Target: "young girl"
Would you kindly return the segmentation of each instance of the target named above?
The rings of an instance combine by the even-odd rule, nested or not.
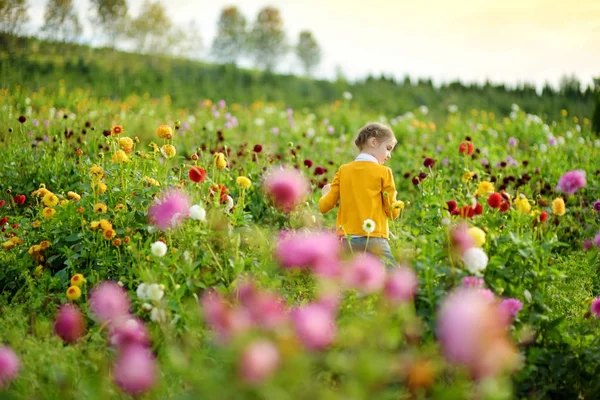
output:
[[[349,246],[354,250],[370,252],[384,258],[385,263],[395,263],[388,240],[389,235],[387,218],[395,219],[399,216],[401,209],[400,202],[396,201],[396,191],[391,169],[382,165],[389,159],[397,141],[391,128],[379,123],[369,123],[361,128],[355,141],[360,153],[353,162],[342,165],[336,173],[331,185],[325,185],[322,190],[322,196],[318,203],[320,212],[327,213],[339,202],[339,208],[336,221],[336,233],[344,242],[344,246]]]

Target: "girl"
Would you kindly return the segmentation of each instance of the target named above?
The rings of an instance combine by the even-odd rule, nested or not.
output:
[[[391,153],[397,142],[394,133],[389,127],[379,123],[369,123],[361,128],[355,141],[360,153],[353,162],[342,165],[337,172],[331,184],[323,187],[321,197],[318,204],[321,213],[327,213],[339,202],[339,208],[336,221],[336,233],[344,242],[344,246],[361,251],[368,251],[384,258],[385,263],[395,263],[388,240],[389,235],[387,218],[395,219],[399,216],[402,203],[396,201],[396,191],[391,169],[382,165],[391,157]]]

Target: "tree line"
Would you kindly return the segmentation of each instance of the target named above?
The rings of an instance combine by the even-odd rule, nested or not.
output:
[[[204,47],[198,24],[192,19],[186,27],[179,26],[173,22],[160,0],[144,0],[137,16],[131,16],[127,0],[90,0],[89,21],[94,30],[93,36],[105,46],[111,48],[129,48],[137,53],[150,54],[173,55],[194,59],[200,59],[204,53]],[[321,49],[313,33],[307,30],[299,32],[296,44],[290,44],[284,29],[284,24],[280,11],[276,8],[268,6],[261,9],[251,24],[236,6],[228,6],[221,11],[217,24],[217,31],[208,53],[209,57],[218,62],[227,63],[237,63],[242,57],[251,60],[257,68],[272,71],[287,54],[293,52],[306,74],[310,75],[321,59]],[[74,0],[48,0],[45,6],[43,23],[37,35],[48,40],[67,43],[81,42],[83,29]],[[10,36],[24,35],[29,20],[27,0],[0,0],[0,32]]]

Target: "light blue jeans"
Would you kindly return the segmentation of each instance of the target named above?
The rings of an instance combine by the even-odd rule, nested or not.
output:
[[[346,237],[342,239],[343,247],[346,250],[352,249],[352,252],[362,252],[366,251],[377,256],[387,265],[395,265],[396,261],[391,251],[391,248],[387,239],[385,238],[379,238],[369,237],[367,242],[367,236],[354,236],[350,238],[350,246]]]

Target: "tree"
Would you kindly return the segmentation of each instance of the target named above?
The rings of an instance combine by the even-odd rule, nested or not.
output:
[[[190,59],[201,59],[203,50],[204,50],[202,37],[198,25],[194,20],[191,19],[186,29],[177,28],[172,35],[174,40],[171,46],[172,48],[171,54],[172,54]]]
[[[136,43],[136,50],[141,53],[164,54],[169,52],[170,36],[172,26],[172,22],[163,5],[158,1],[144,0],[140,10],[140,14],[130,23],[129,35]]]
[[[568,97],[574,98],[579,96],[581,92],[581,84],[579,80],[578,80],[576,76],[572,75],[573,76],[565,76],[561,77],[559,84],[559,93]]]
[[[296,54],[302,65],[306,74],[310,76],[313,69],[320,63],[321,57],[321,50],[316,40],[311,32],[307,31],[302,31],[299,35],[299,39],[296,48]]]
[[[121,37],[125,35],[128,22],[128,6],[126,0],[90,0],[93,14],[92,18],[92,22],[101,29],[101,30],[106,36],[106,41],[111,48],[115,48],[117,40]]]
[[[257,67],[262,67],[269,72],[276,66],[279,59],[287,53],[286,38],[283,29],[283,22],[279,10],[273,7],[264,7],[258,14],[250,33],[250,53],[254,60]]]
[[[48,0],[44,15],[44,23],[41,30],[49,39],[58,41],[71,42],[76,40],[81,34],[83,30],[81,25],[79,19],[73,0]]]
[[[24,30],[24,26],[29,20],[29,16],[27,12],[27,0],[0,0],[0,32],[12,36],[20,35]]]
[[[217,32],[212,44],[212,48],[211,52],[217,61],[227,63],[235,63],[244,53],[246,42],[246,19],[235,6],[230,6],[222,10],[218,22]]]
[[[600,77],[594,78],[595,96],[595,105],[592,120],[592,131],[599,135],[600,135]]]

